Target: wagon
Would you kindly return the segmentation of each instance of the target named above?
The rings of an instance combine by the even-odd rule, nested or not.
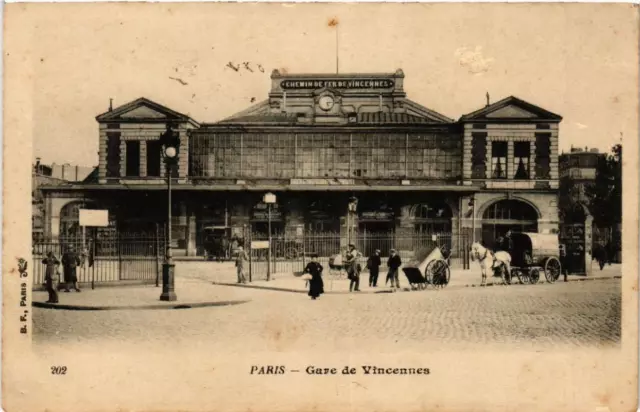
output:
[[[450,278],[449,257],[447,252],[437,247],[417,266],[406,266],[402,269],[405,274],[412,289],[425,289],[429,286],[436,288],[443,288],[448,285]]]
[[[540,272],[544,272],[547,282],[552,283],[556,281],[561,274],[560,251],[560,247],[557,234],[521,233],[511,233],[511,247],[509,252],[511,256],[511,269],[510,278],[517,277],[521,283],[529,283],[533,284],[537,283],[540,277]]]

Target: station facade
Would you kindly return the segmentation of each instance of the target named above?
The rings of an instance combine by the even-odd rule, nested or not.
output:
[[[173,176],[173,235],[178,255],[194,256],[203,254],[203,234],[206,227],[228,227],[238,237],[249,231],[260,233],[267,232],[267,205],[261,202],[265,192],[275,193],[277,201],[271,210],[272,231],[278,233],[340,233],[341,244],[357,233],[406,235],[444,233],[454,236],[464,232],[490,245],[507,230],[558,233],[558,127],[562,117],[513,96],[497,101],[454,120],[410,100],[404,90],[404,73],[400,70],[393,73],[359,74],[271,74],[271,89],[266,100],[217,123],[203,123],[143,97],[97,116],[99,130],[99,167],[85,182],[42,188],[45,198],[45,235],[53,239],[78,233],[78,208],[108,209],[113,226],[128,232],[146,232],[166,222],[167,202],[166,181],[159,138],[170,122],[180,134],[179,163]]]

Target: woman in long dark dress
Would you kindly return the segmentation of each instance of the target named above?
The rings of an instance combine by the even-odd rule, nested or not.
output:
[[[324,293],[324,286],[322,276],[323,266],[313,258],[307,265],[303,273],[309,273],[312,277],[309,281],[309,290],[308,295],[314,300],[321,295],[320,294]]]

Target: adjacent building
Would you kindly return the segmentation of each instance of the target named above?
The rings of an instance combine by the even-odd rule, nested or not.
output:
[[[224,226],[240,237],[248,231],[263,233],[267,232],[267,206],[261,202],[265,192],[273,192],[278,199],[271,212],[272,231],[280,233],[339,232],[342,244],[355,234],[405,234],[462,233],[491,245],[496,238],[508,230],[558,233],[558,128],[561,116],[512,96],[482,107],[455,120],[411,100],[404,88],[404,73],[400,69],[392,73],[356,74],[271,74],[271,89],[265,100],[224,120],[213,123],[202,123],[144,97],[98,115],[99,165],[96,176],[84,182],[44,188],[46,224],[43,231],[50,239],[71,234],[79,207],[108,209],[113,226],[124,232],[148,232],[166,221],[166,184],[159,138],[170,122],[180,135],[179,164],[174,173],[172,228],[178,254],[193,256],[203,254],[204,227]]]

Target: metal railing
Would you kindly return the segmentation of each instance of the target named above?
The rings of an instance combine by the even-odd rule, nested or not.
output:
[[[132,283],[159,284],[162,261],[164,257],[164,239],[159,236],[122,234],[111,237],[103,238],[87,238],[83,244],[82,239],[77,237],[39,240],[33,243],[32,257],[33,261],[34,288],[41,288],[45,280],[45,266],[42,261],[50,251],[60,262],[64,254],[72,248],[80,259],[81,263],[76,269],[76,275],[79,283],[84,286],[91,286],[124,283]],[[64,282],[64,270],[61,264],[59,268],[60,282]]]
[[[383,263],[381,270],[385,268],[391,249],[395,249],[405,264],[416,260],[421,256],[425,256],[436,247],[445,248],[451,252],[449,264],[454,268],[469,269],[469,260],[470,238],[467,233],[456,234],[448,233],[427,234],[423,233],[401,235],[393,233],[368,233],[364,232],[352,235],[351,241],[363,256],[361,263],[364,269],[368,257],[379,249]],[[304,232],[296,234],[272,234],[271,245],[272,249],[271,274],[301,272],[311,256],[315,256],[320,263],[328,268],[329,261],[333,256],[346,253],[348,246],[348,241],[345,236],[335,232]],[[266,248],[251,248],[250,255],[250,268],[252,280],[267,279],[268,252]],[[261,247],[267,247],[269,237],[265,234],[248,233],[245,237],[246,250],[253,244],[262,243]]]

